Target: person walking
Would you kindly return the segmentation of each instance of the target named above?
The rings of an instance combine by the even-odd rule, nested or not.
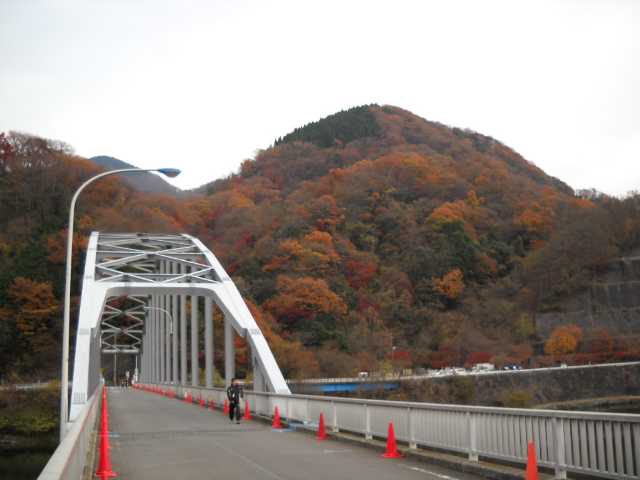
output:
[[[233,378],[230,385],[227,389],[227,397],[229,401],[229,419],[233,422],[235,416],[236,423],[239,424],[240,422],[240,409],[241,411],[240,403],[240,399],[243,398],[243,390],[237,378]]]

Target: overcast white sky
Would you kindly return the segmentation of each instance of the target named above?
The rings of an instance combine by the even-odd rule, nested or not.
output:
[[[613,195],[640,188],[640,66],[640,13],[640,2],[633,0],[528,0],[316,1],[0,0],[0,131],[17,130],[66,141],[82,156],[111,155],[141,167],[178,166],[185,172],[174,183],[182,188],[194,187],[237,170],[240,162],[296,127],[348,107],[368,103],[398,105],[428,119],[472,129],[499,139],[548,172],[576,188],[593,187]]]

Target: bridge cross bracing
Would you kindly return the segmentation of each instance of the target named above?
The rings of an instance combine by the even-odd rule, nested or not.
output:
[[[213,308],[218,307],[224,315],[225,379],[227,384],[235,374],[234,336],[238,335],[246,340],[250,348],[255,390],[285,394],[290,392],[268,344],[236,287],[214,254],[197,239],[187,234],[113,233],[94,232],[90,236],[84,270],[74,363],[70,418],[72,422],[93,393],[100,380],[100,357],[102,353],[109,354],[123,353],[137,355],[139,359],[139,381],[199,386],[199,323],[204,319],[204,353],[205,387],[213,387]]]

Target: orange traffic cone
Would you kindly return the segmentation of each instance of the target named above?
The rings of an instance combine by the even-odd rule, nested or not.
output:
[[[229,414],[230,410],[229,404],[227,399],[225,399],[223,409],[223,413],[225,414]]]
[[[103,402],[103,407],[101,417],[101,434],[104,433],[108,432],[108,420],[106,412],[106,405],[105,407]]]
[[[275,409],[274,418],[272,424],[272,428],[279,429],[283,428],[279,411],[278,406],[276,406]]]
[[[251,415],[250,408],[248,400],[246,400],[245,407],[245,409],[243,419],[246,420],[251,420]]]
[[[324,416],[322,412],[320,415],[319,422],[319,427],[318,432],[316,438],[318,440],[326,440],[327,438],[325,427],[325,425]]]
[[[385,458],[401,458],[402,456],[398,450],[397,451],[397,446],[394,429],[393,422],[389,422],[388,433],[386,451],[382,456]]]
[[[108,434],[100,434],[100,457],[98,469],[96,472],[96,476],[104,480],[105,479],[116,476],[116,474],[112,469],[110,459],[109,447],[108,442]]]
[[[536,456],[535,446],[533,442],[528,442],[528,458],[526,470],[526,480],[538,480],[538,474]]]
[[[102,404],[101,419],[101,434],[106,433],[108,433],[109,428],[108,423],[108,403],[106,395],[103,398]]]
[[[211,410],[215,410],[216,406],[215,404],[215,400],[214,399],[210,399],[209,403],[209,407]]]
[[[109,432],[108,431],[108,413],[106,389],[103,389],[103,399],[101,415],[100,449],[100,456],[98,470],[96,471],[96,475],[104,480],[110,477],[115,477],[116,475],[112,470],[110,459]]]
[[[205,406],[205,401],[203,397],[201,395],[199,401],[199,406],[203,408],[205,408],[206,404]]]

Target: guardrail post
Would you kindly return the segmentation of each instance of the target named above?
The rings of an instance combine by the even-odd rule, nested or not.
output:
[[[413,411],[409,406],[407,409],[407,420],[408,424],[407,427],[409,442],[409,449],[417,449],[417,444],[415,438],[414,422],[412,421]]]
[[[332,409],[332,414],[333,418],[332,425],[332,430],[335,434],[339,432],[337,414],[337,407],[334,401],[331,401]]]
[[[556,455],[555,474],[555,478],[561,480],[565,480],[567,477],[565,454],[564,429],[564,421],[560,418],[554,417],[553,422],[555,433],[555,447]]]
[[[368,405],[364,403],[365,421],[365,439],[370,440],[372,439],[371,426],[370,409]]]
[[[476,416],[470,412],[466,412],[468,428],[469,436],[469,441],[468,460],[476,462],[479,460],[477,450],[477,435],[476,420]]]

